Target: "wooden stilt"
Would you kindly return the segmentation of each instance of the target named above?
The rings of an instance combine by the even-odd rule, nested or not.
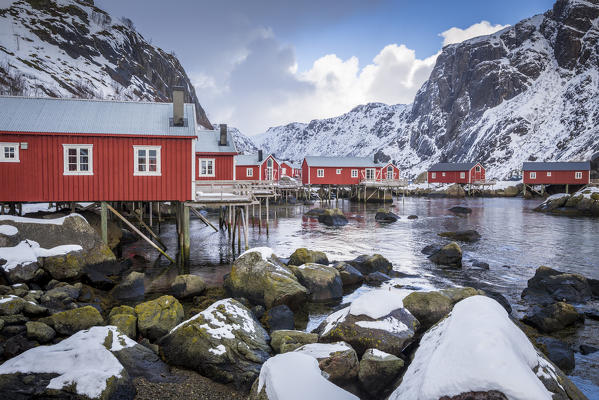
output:
[[[107,245],[108,245],[108,240],[107,213],[107,204],[104,200],[101,203],[101,234],[103,242]]]
[[[149,202],[149,226],[152,227],[153,225],[153,211],[152,202]]]
[[[194,208],[190,208],[190,209],[194,214],[197,217],[208,226],[212,227],[214,230],[214,231],[218,232],[218,229],[209,221],[198,211]]]
[[[249,250],[249,219],[248,221],[249,215],[248,217],[249,206],[246,205],[245,208],[244,219],[245,223],[244,232],[245,246],[245,250]]]
[[[189,207],[183,203],[181,204],[182,212],[182,229],[183,239],[182,246],[184,266],[189,263],[190,251],[190,216]]]
[[[238,206],[237,211],[237,242],[238,254],[241,254],[241,224],[242,226],[241,217],[241,210]]]
[[[270,198],[266,197],[266,231],[267,237],[269,234],[269,199]]]

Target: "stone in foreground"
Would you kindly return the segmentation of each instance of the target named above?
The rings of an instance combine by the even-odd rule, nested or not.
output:
[[[271,332],[271,347],[278,353],[284,353],[295,350],[300,347],[306,344],[316,343],[318,340],[318,335],[314,333],[310,333],[294,330],[278,330]]]
[[[294,265],[298,266],[304,264],[311,263],[315,263],[324,265],[328,265],[329,261],[325,253],[320,251],[316,251],[310,250],[306,248],[299,248],[294,251],[289,260],[288,265]]]
[[[150,340],[155,341],[159,339],[180,323],[184,317],[184,311],[182,306],[173,296],[161,296],[160,298],[139,304],[134,308],[137,315],[137,326],[139,333]]]
[[[337,342],[335,343],[317,343],[305,345],[294,351],[311,356],[317,359],[319,363],[319,367],[326,375],[329,381],[339,384],[350,381],[358,376],[359,363],[357,355],[354,349],[345,342]]]
[[[380,396],[398,377],[404,365],[404,361],[396,356],[386,353],[376,349],[367,349],[362,358],[359,367],[359,380],[362,386],[371,396],[376,397]]]
[[[337,227],[347,225],[348,221],[347,219],[341,210],[337,208],[333,209],[325,209],[323,213],[318,216],[318,221],[328,226]]]
[[[522,293],[522,298],[530,302],[540,304],[548,304],[557,301],[562,301],[574,303],[582,303],[588,301],[593,295],[592,285],[587,278],[579,274],[565,273],[555,270],[545,266],[541,266],[535,271],[535,275],[529,280],[527,286]]]
[[[462,267],[462,252],[460,247],[456,242],[451,242],[439,250],[428,257],[432,262],[441,266],[453,269],[458,269]]]
[[[544,333],[551,333],[559,331],[578,322],[584,321],[584,314],[579,313],[572,305],[562,302],[558,302],[544,307],[536,307],[527,315],[523,318],[523,322],[534,327]]]
[[[295,267],[291,267],[300,284],[307,288],[309,292],[311,301],[327,301],[341,298],[343,294],[343,284],[339,272],[335,268],[331,266],[312,263],[308,263]]]

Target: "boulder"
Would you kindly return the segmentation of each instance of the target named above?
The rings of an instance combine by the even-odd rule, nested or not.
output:
[[[294,314],[292,310],[286,305],[280,305],[271,308],[265,312],[262,318],[262,321],[264,325],[270,332],[278,330],[293,330],[295,326],[294,318]]]
[[[556,332],[576,323],[584,321],[584,314],[579,314],[573,306],[564,302],[559,302],[545,306],[533,308],[522,320],[525,323],[534,327],[541,332],[546,333]]]
[[[75,302],[79,297],[81,293],[82,285],[80,282],[73,285],[67,284],[63,282],[59,282],[49,290],[48,290],[39,298],[42,305],[54,311],[57,311],[71,308],[75,306]]]
[[[400,291],[376,290],[364,294],[359,297],[349,306],[331,314],[320,324],[316,331],[319,335],[319,342],[327,343],[343,341],[349,344],[361,356],[367,348],[375,348],[399,356],[404,348],[410,344],[420,324],[410,312],[402,306],[402,296]]]
[[[434,253],[428,257],[432,262],[441,266],[453,269],[458,269],[462,267],[462,252],[460,247],[456,242],[451,242],[443,247],[438,251]]]
[[[123,300],[142,299],[145,293],[145,275],[139,272],[133,271],[124,277],[121,282],[112,289],[111,294],[115,299],[119,300]]]
[[[54,329],[46,324],[41,322],[30,321],[26,323],[26,327],[27,337],[32,340],[36,341],[43,344],[51,341],[57,335]]]
[[[316,343],[318,340],[318,335],[314,333],[310,333],[294,330],[276,330],[271,332],[271,340],[270,344],[276,353],[284,353],[295,350],[300,347],[306,344]]]
[[[323,213],[318,216],[318,221],[328,226],[333,226],[335,227],[347,225],[348,221],[347,219],[341,210],[337,208],[333,209],[326,209]]]
[[[342,281],[343,286],[352,286],[361,284],[363,282],[364,278],[361,272],[350,264],[346,262],[337,262],[332,266],[338,270]]]
[[[108,245],[111,249],[115,249],[121,242],[123,232],[116,221],[109,219],[107,221],[107,231]],[[97,233],[101,237],[102,232],[101,229],[101,217],[98,213],[91,211],[82,211],[80,214],[87,220],[90,225]]]
[[[551,196],[545,200],[542,204],[535,208],[534,211],[544,212],[548,212],[565,206],[571,195],[565,193],[561,193],[557,194]]]
[[[584,395],[576,388],[563,372],[544,357],[532,344],[522,330],[517,327],[499,303],[485,296],[472,296],[457,303],[449,316],[428,330],[423,336],[411,362],[403,376],[400,386],[389,396],[390,400],[431,398],[436,399],[585,399]]]
[[[375,217],[375,221],[380,222],[386,223],[390,223],[395,222],[400,219],[400,217],[394,213],[390,211],[388,211],[384,209],[380,209],[376,212]]]
[[[94,326],[105,325],[104,321],[101,315],[97,309],[91,306],[82,307],[56,313],[44,319],[44,321],[51,325],[58,334],[68,336],[73,334],[81,330],[88,329]]]
[[[86,265],[83,267],[82,280],[93,287],[104,290],[109,290],[117,284],[123,272],[130,268],[132,263],[130,260],[120,261],[108,261],[91,265]]]
[[[195,370],[214,380],[227,383],[232,382],[238,387],[248,388],[259,374],[261,366],[270,356],[269,335],[253,316],[250,310],[234,299],[225,299],[216,302],[206,309],[171,330],[159,343],[165,358],[169,364],[176,365]]]
[[[441,250],[443,246],[438,245],[434,244],[432,244],[424,247],[421,251],[422,254],[429,255],[429,256]]]
[[[136,315],[126,314],[111,314],[109,317],[109,324],[118,328],[122,332],[129,337],[135,339],[137,336],[137,319]]]
[[[416,215],[410,215],[406,218],[409,220],[413,220],[418,219],[418,216]]]
[[[343,294],[343,284],[339,272],[335,267],[313,263],[303,264],[304,265],[290,267],[301,285],[307,288],[311,301],[328,301],[341,298]]]
[[[481,261],[476,260],[472,263],[472,267],[485,270],[489,270],[490,269],[490,265],[488,263]]]
[[[462,186],[462,185],[458,184],[454,184],[452,185],[446,189],[446,192],[447,196],[457,198],[463,198],[466,196],[466,192]]]
[[[188,275],[178,275],[175,279],[171,285],[170,290],[173,295],[178,298],[183,298],[195,296],[199,295],[205,290],[206,286],[204,279],[200,276],[187,274]]]
[[[535,272],[534,276],[528,280],[528,284],[522,293],[522,298],[532,303],[541,304],[548,304],[557,301],[562,301],[576,303],[582,303],[588,301],[593,295],[592,288],[587,278],[579,274],[565,273],[555,270],[545,266],[540,266]]]
[[[268,248],[249,249],[234,261],[230,274],[225,278],[224,286],[233,297],[245,297],[253,303],[263,305],[268,308],[278,305],[286,304],[292,308],[296,308],[308,299],[308,290],[299,283],[293,272],[279,262]]]
[[[325,213],[325,209],[321,208],[314,208],[305,213],[306,216],[311,217],[317,217]]]
[[[8,282],[13,284],[15,283],[28,282],[41,281],[46,274],[38,262],[33,262],[25,264],[18,264],[11,268],[4,268],[4,274]],[[0,261],[0,265],[3,263]],[[0,255],[0,259],[2,258]]]
[[[295,352],[302,353],[313,357],[317,359],[319,363],[319,368],[325,373],[328,380],[337,384],[341,384],[350,381],[358,376],[359,362],[356,352],[347,343],[341,342],[335,343],[319,343],[307,344],[298,348]]]
[[[299,266],[304,264],[313,263],[325,265],[329,265],[329,261],[325,253],[320,251],[315,251],[304,248],[296,249],[289,259],[288,265],[292,265]]]
[[[13,315],[21,313],[21,312],[25,306],[26,301],[19,297],[11,294],[12,295],[4,295],[0,296],[0,315]]]
[[[366,392],[375,398],[379,398],[398,377],[404,366],[404,361],[400,358],[376,349],[367,349],[363,355],[359,365],[359,381]]]
[[[176,298],[166,295],[153,300],[138,304],[135,308],[135,312],[137,315],[137,327],[139,332],[142,336],[146,337],[152,341],[156,341],[169,332],[173,328],[179,324],[184,318],[184,311],[182,306]]]
[[[594,353],[598,351],[599,351],[599,348],[592,346],[584,344],[581,344],[579,348],[581,353],[581,354],[586,355]]]
[[[49,346],[39,346],[31,349],[0,365],[0,398],[21,399],[29,398],[76,399],[87,400],[92,399],[111,400],[132,399],[135,395],[135,389],[131,379],[136,376],[144,376],[143,371],[150,377],[153,370],[164,372],[166,367],[158,360],[151,363],[145,355],[145,365],[141,357],[131,357],[132,354],[149,351],[121,333],[114,327],[107,327],[96,327],[78,332],[57,344]],[[122,360],[129,361],[126,365]]]
[[[411,293],[403,299],[403,305],[420,323],[420,329],[424,331],[431,327],[447,315],[458,301],[471,296],[483,294],[481,291],[468,287],[466,288],[445,289],[440,291],[420,292],[415,292]]]
[[[439,233],[438,236],[444,237],[453,240],[465,242],[469,242],[471,243],[480,240],[481,236],[477,231],[473,230],[465,230],[463,231],[451,231]]]
[[[366,275],[375,272],[381,272],[385,274],[389,274],[393,267],[391,263],[386,258],[379,254],[375,254],[370,256],[366,255],[361,255],[354,259],[347,262],[358,270],[364,275]]]
[[[301,353],[290,352],[277,355],[267,360],[261,368],[259,378],[254,382],[248,400],[255,400],[312,399],[359,400],[356,396],[335,385],[323,377],[318,362],[314,357]]]
[[[575,367],[575,359],[574,352],[564,341],[549,337],[542,337],[535,340],[538,346],[551,362],[552,362],[563,371],[567,373],[571,372]]]
[[[365,276],[365,281],[368,285],[373,286],[380,286],[385,282],[391,280],[391,277],[387,275],[377,271],[369,274]]]
[[[450,211],[457,214],[468,214],[472,213],[472,209],[467,207],[461,206],[455,206],[449,209],[449,211]]]

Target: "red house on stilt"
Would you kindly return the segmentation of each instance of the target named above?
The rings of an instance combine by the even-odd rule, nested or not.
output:
[[[239,155],[235,156],[236,174],[236,180],[269,181],[278,181],[280,177],[279,171],[280,165],[273,155],[268,155],[267,157],[263,157],[263,151],[259,150],[257,153],[246,155]]]
[[[455,183],[464,184],[485,182],[486,176],[485,168],[479,162],[468,162],[464,163],[438,163],[431,166],[428,171],[428,183]]]
[[[286,177],[297,178],[301,177],[301,167],[295,164],[288,161],[282,161],[280,164],[281,173],[281,177],[288,176]]]
[[[238,154],[233,140],[227,129],[227,124],[221,124],[219,130],[199,130],[197,136],[197,141],[195,147],[196,169],[196,174],[195,179],[201,181],[220,180],[235,180],[236,176],[235,160],[234,157]]]
[[[363,181],[399,180],[400,174],[399,168],[391,163],[384,164],[376,163],[372,158],[366,157],[337,157],[309,156],[304,158],[302,165],[302,183],[308,185],[356,185]]]
[[[523,162],[523,183],[529,185],[585,185],[590,183],[590,173],[591,167],[590,162]]]

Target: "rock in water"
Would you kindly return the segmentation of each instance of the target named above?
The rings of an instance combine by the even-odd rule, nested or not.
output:
[[[380,286],[385,282],[386,282],[392,279],[387,275],[380,272],[374,272],[367,275],[366,274],[365,281],[366,283],[371,286]]]
[[[317,359],[319,363],[319,367],[328,377],[327,379],[337,384],[341,384],[353,380],[358,376],[359,364],[357,355],[353,348],[344,342],[339,342],[335,343],[319,343],[309,344],[302,346],[294,351],[311,356]]]
[[[424,247],[421,251],[422,254],[429,255],[429,256],[441,250],[442,248],[442,246],[434,244],[432,244]]]
[[[325,265],[329,265],[329,261],[325,253],[320,251],[314,251],[304,248],[296,249],[289,259],[288,265],[293,265],[297,266],[309,263],[313,263]]]
[[[564,341],[549,337],[542,337],[535,340],[537,344],[548,358],[563,371],[569,373],[575,368],[575,359],[574,352]]]
[[[270,332],[278,330],[292,330],[295,328],[294,315],[293,311],[286,305],[280,305],[271,308],[267,310],[262,319],[263,324]]]
[[[473,230],[466,230],[462,231],[444,232],[438,234],[439,236],[448,238],[454,240],[465,242],[475,242],[481,239],[481,235],[477,231]]]
[[[160,298],[139,304],[134,308],[137,315],[137,326],[140,334],[154,341],[158,340],[181,322],[184,317],[184,311],[182,305],[173,296],[161,296]]]
[[[203,278],[199,276],[195,275],[178,275],[175,279],[171,286],[171,292],[175,297],[179,298],[183,298],[195,296],[199,295],[205,290],[206,286]]]
[[[316,331],[319,335],[319,342],[328,343],[342,341],[346,342],[354,348],[358,355],[362,355],[367,348],[375,348],[399,356],[404,348],[411,343],[413,337],[420,324],[409,311],[403,308],[402,300],[403,296],[400,291],[376,290],[362,295],[349,306],[330,315],[320,325]]]
[[[362,284],[364,277],[362,273],[350,264],[346,262],[338,262],[333,265],[334,268],[338,270],[342,281],[343,286],[350,286]]]
[[[303,345],[317,342],[318,338],[318,334],[294,330],[277,330],[272,332],[271,333],[271,347],[278,353],[284,353],[295,350]]]
[[[428,257],[432,262],[436,264],[454,269],[458,269],[462,267],[462,252],[460,246],[454,242],[450,243]]]
[[[348,400],[360,400],[356,396],[338,387],[323,377],[318,362],[315,358],[305,354],[295,352],[291,352],[274,356],[264,363],[260,371],[259,377],[253,384],[249,400],[313,399]]]
[[[174,328],[159,343],[167,363],[181,366],[195,370],[217,381],[227,383],[232,382],[238,387],[248,388],[259,374],[261,366],[270,356],[269,335],[253,316],[250,310],[234,299],[225,299],[216,302],[205,310]]]
[[[144,283],[145,275],[139,272],[133,271],[128,274],[121,282],[114,287],[111,293],[113,297],[120,300],[143,299],[145,292],[145,281]]]
[[[308,290],[299,283],[293,272],[279,262],[273,254],[271,249],[265,248],[255,248],[247,251],[234,261],[230,274],[225,279],[224,285],[233,297],[244,297],[256,304],[260,304],[268,308],[278,305],[285,304],[295,309],[308,299]]]
[[[370,256],[366,255],[361,255],[352,260],[346,262],[353,266],[357,269],[364,275],[366,275],[375,272],[380,272],[388,275],[391,271],[393,266],[386,258],[379,254],[375,254]]]
[[[415,400],[448,398],[513,399],[523,400],[532,399],[585,399],[584,395],[569,381],[565,374],[551,363],[534,347],[526,336],[510,319],[506,311],[495,300],[482,296],[474,296],[463,300],[455,305],[450,315],[425,333],[411,363],[402,378],[401,385],[390,395],[389,400]]]
[[[340,274],[334,267],[320,264],[309,263],[304,265],[290,267],[294,273],[301,285],[307,288],[312,301],[328,301],[341,298],[343,294],[343,285]]]
[[[579,314],[572,305],[562,302],[557,303],[541,307],[536,307],[527,315],[523,318],[523,322],[534,327],[544,333],[552,333],[563,329],[578,322],[584,321],[584,314]]]
[[[459,214],[468,214],[472,213],[472,209],[467,207],[461,206],[455,206],[451,208],[450,207],[449,211]]]
[[[347,225],[348,221],[347,219],[341,210],[336,208],[337,209],[326,209],[323,213],[318,216],[318,221],[328,226],[337,226],[335,227]]]
[[[379,222],[390,223],[395,222],[400,219],[400,217],[392,212],[388,211],[384,209],[379,209],[375,215],[375,221]]]
[[[50,346],[40,346],[29,350],[7,361],[0,366],[0,397],[6,399],[47,398],[116,400],[131,399],[135,396],[135,390],[128,372],[119,361],[116,354],[121,351],[139,345],[121,333],[114,327],[94,327],[88,330],[80,331],[57,344]]]
[[[522,293],[522,298],[532,303],[545,304],[553,303],[555,301],[562,301],[576,303],[581,303],[590,300],[593,294],[591,285],[585,277],[579,274],[564,273],[545,266],[541,266],[535,271],[535,275],[529,280],[527,286]]]
[[[396,380],[404,366],[404,361],[400,358],[376,349],[367,349],[362,358],[359,367],[359,380],[363,388],[372,396],[377,398],[389,388],[387,387]]]

